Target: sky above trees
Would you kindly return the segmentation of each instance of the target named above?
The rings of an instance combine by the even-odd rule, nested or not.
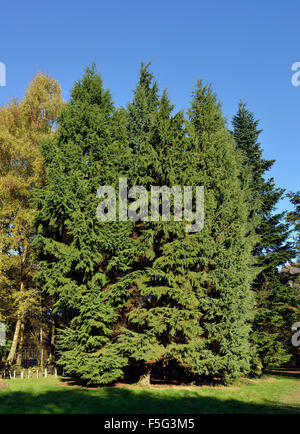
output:
[[[56,78],[62,86],[64,98],[69,100],[69,92],[73,83],[81,74],[83,67],[95,61],[104,79],[104,86],[110,88],[116,105],[124,105],[131,100],[141,61],[152,61],[152,70],[159,79],[160,88],[167,86],[172,100],[180,110],[189,106],[192,88],[199,77],[211,83],[223,103],[223,113],[229,121],[236,112],[239,99],[246,101],[250,110],[256,114],[263,132],[260,137],[265,158],[275,158],[276,162],[271,170],[278,186],[294,191],[299,189],[299,109],[300,87],[292,87],[292,64],[300,60],[298,27],[300,11],[300,4],[295,0],[289,2],[256,0],[250,3],[218,0],[206,1],[189,0],[185,2],[166,0],[162,2],[154,0],[150,3],[135,0],[124,2],[117,0],[102,2],[94,0],[61,2],[54,0],[48,6],[35,0],[7,4],[1,6],[0,51],[0,62],[5,62],[7,69],[7,87],[0,87],[0,104],[7,102],[13,97],[21,98],[28,83],[36,72],[42,70]],[[282,209],[292,208],[286,198],[281,204]]]

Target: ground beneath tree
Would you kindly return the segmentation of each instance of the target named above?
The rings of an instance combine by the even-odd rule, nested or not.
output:
[[[274,372],[255,379],[241,379],[235,384],[229,387],[218,385],[213,386],[205,385],[201,386],[160,384],[142,388],[136,385],[131,385],[120,383],[113,387],[93,387],[86,388],[76,384],[67,378],[56,378],[51,376],[47,378],[13,379],[7,381],[9,387],[0,391],[0,414],[46,414],[120,414],[120,409],[125,414],[242,414],[255,414],[261,413],[268,414],[300,414],[300,377],[299,372],[292,370],[285,370],[293,372]]]
[[[300,377],[300,368],[293,369],[295,368],[287,369],[283,369],[280,368],[276,369],[272,369],[267,371],[267,372],[272,374],[276,373],[281,374],[290,374],[299,375]]]
[[[151,380],[151,384],[148,386],[144,386],[153,389],[164,389],[193,390],[196,385],[184,383],[180,384],[176,381],[165,382],[155,378]],[[275,375],[274,379],[273,377],[263,380],[269,382],[276,381],[276,375],[288,376],[292,375],[300,379],[300,369],[285,369],[280,368],[276,369],[271,369],[266,372],[266,374]],[[207,388],[213,387],[215,389],[237,390],[240,389],[240,385],[229,385],[225,386],[221,384],[216,378],[214,383],[204,383],[196,387]],[[137,383],[134,384],[117,382],[110,387],[115,388],[126,388],[139,389],[142,387]],[[65,378],[62,380],[66,386],[80,386],[79,382]],[[260,379],[259,377],[257,378],[244,378],[248,383],[253,384],[259,383]],[[96,389],[100,387],[98,384],[94,386],[84,386],[85,389]],[[299,400],[300,403],[300,397]]]
[[[156,383],[151,383],[149,387],[154,388],[160,389],[163,388],[168,388],[181,389],[192,390],[190,389],[195,386],[191,385],[182,385],[166,383],[154,384]],[[113,387],[118,388],[140,388],[142,387],[138,384],[117,383],[116,383]]]

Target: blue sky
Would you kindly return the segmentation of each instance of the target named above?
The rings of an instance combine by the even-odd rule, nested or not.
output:
[[[262,130],[261,141],[265,158],[273,158],[277,160],[270,173],[275,179],[277,185],[288,190],[300,190],[300,180],[299,135],[300,131],[300,88],[291,85],[292,64],[300,61],[300,4],[297,0],[281,1],[264,0],[247,2],[232,0],[171,0],[136,1],[65,0],[46,2],[27,0],[6,2],[1,4],[0,39],[0,61],[7,65],[7,86],[0,88],[0,104],[7,102],[13,97],[21,97],[29,82],[38,71],[45,71],[57,79],[62,86],[64,99],[68,99],[73,82],[82,75],[84,67],[94,60],[103,77],[105,86],[110,88],[116,105],[124,105],[131,100],[141,61],[152,61],[152,68],[161,89],[167,87],[172,101],[179,110],[188,107],[192,90],[199,77],[211,83],[222,102],[224,115],[230,121],[236,111],[238,102],[241,97],[259,120]],[[289,203],[286,199],[279,208],[290,208]]]

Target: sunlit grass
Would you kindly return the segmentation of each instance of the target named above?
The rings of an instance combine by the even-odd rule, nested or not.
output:
[[[135,414],[167,414],[234,413],[300,413],[300,378],[292,375],[269,375],[257,380],[243,380],[231,387],[188,387],[182,388],[153,386],[148,388],[132,387],[109,387],[89,389],[74,385],[66,384],[65,380],[56,377],[8,380],[9,387],[0,391],[0,413],[66,413]]]

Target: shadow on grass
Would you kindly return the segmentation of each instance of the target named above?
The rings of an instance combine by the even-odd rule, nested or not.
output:
[[[298,380],[300,379],[300,369],[288,369],[290,370],[278,368],[276,369],[272,369],[268,370],[267,369],[265,373],[269,375],[283,377]]]
[[[231,399],[221,400],[214,397],[197,396],[197,392],[180,391],[171,395],[170,389],[167,393],[159,393],[150,389],[134,392],[128,389],[106,388],[96,390],[76,389],[67,390],[57,390],[33,392],[9,391],[0,394],[0,414],[38,414],[42,413],[59,414],[155,414],[247,414],[258,414],[262,413],[269,414],[282,413],[287,414],[300,413],[295,407],[286,405],[282,406],[250,403],[246,403]]]

